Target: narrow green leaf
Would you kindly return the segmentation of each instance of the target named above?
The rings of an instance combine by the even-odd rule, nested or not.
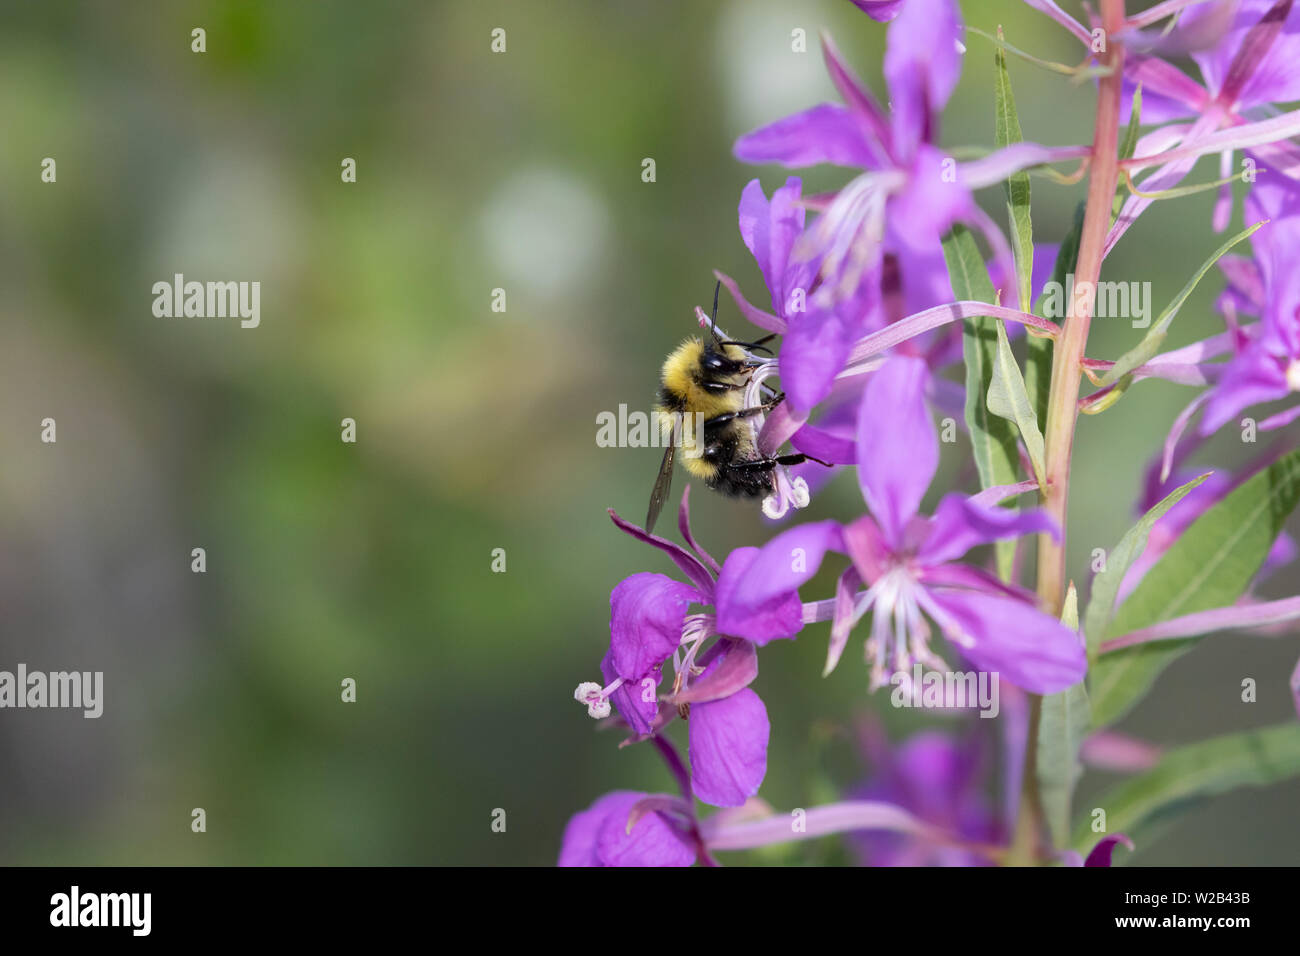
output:
[[[1251,235],[1268,221],[1264,220],[1247,228],[1223,244],[1201,266],[1179,293],[1173,299],[1137,346],[1122,356],[1100,381],[1100,388],[1115,382],[1153,357],[1158,351],[1176,314],[1207,272],[1213,267],[1215,263],[1235,245]]]
[[[1035,477],[1041,487],[1045,486],[1044,441],[1021,372],[1011,348],[1005,329],[1001,323],[996,323],[997,347],[994,362],[993,377],[988,392],[987,404],[991,413],[1015,422],[1024,441],[1034,472]]]
[[[1026,388],[1033,401],[1038,421],[1045,423],[1050,386],[1053,346],[1052,339],[1028,335],[1025,372]],[[1066,285],[1068,276],[1075,268],[1086,205],[1084,201],[1076,206],[1073,222],[1060,247],[1055,262],[1052,279],[1056,288],[1063,289]],[[1036,314],[1059,322],[1064,316],[1048,314],[1044,309],[1048,298],[1044,293],[1035,305]]]
[[[1291,452],[1238,487],[1198,518],[1161,557],[1115,614],[1102,639],[1117,636],[1182,615],[1232,605],[1244,593],[1259,570],[1285,522],[1300,500],[1300,449]],[[1151,685],[1166,666],[1192,647],[1199,637],[1139,645],[1099,656],[1091,672],[1090,692],[1096,724],[1103,727],[1121,718]]]
[[[1128,834],[1141,849],[1144,839],[1178,814],[1205,799],[1243,786],[1266,786],[1300,774],[1300,724],[1293,721],[1275,726],[1226,735],[1180,747],[1167,753],[1155,767],[1110,789],[1094,805],[1106,813],[1106,832]],[[1092,830],[1090,815],[1075,830],[1074,847],[1085,854],[1102,835]]]
[[[985,397],[992,382],[997,343],[996,328],[1000,323],[989,317],[963,319],[963,353],[966,370],[965,417],[982,488],[1015,483],[1018,477],[1018,457],[1015,431],[1011,423],[991,414],[987,408]],[[960,299],[993,302],[997,296],[973,235],[963,226],[957,224],[943,241],[943,250],[954,294]],[[995,544],[998,572],[1004,580],[1009,580],[1014,558],[1015,540],[1003,540]]]
[[[1055,846],[1065,847],[1070,836],[1070,819],[1072,795],[1081,772],[1078,756],[1082,742],[1090,726],[1089,704],[1085,685],[1082,681],[1066,690],[1043,697],[1037,739],[1037,773],[1040,796]],[[1078,601],[1075,586],[1071,582],[1066,596],[1061,622],[1074,630],[1078,630]]]
[[[1120,148],[1119,156],[1121,160],[1133,158],[1139,136],[1141,122],[1140,118],[1142,103],[1142,88],[1140,82],[1136,87],[1133,95],[1130,120],[1125,132],[1125,136]]]
[[[1125,160],[1133,157],[1139,136],[1140,128],[1141,98],[1142,91],[1140,83],[1136,88],[1134,94],[1130,119],[1120,151],[1119,158]],[[1128,195],[1126,182],[1122,176],[1117,184],[1116,194],[1112,202],[1112,210],[1111,225],[1118,216]]]
[[[1104,569],[1094,577],[1091,589],[1091,596],[1085,615],[1085,629],[1090,665],[1096,658],[1098,648],[1109,627],[1116,597],[1127,571],[1143,552],[1155,523],[1188,493],[1208,478],[1211,473],[1207,472],[1172,491],[1151,509],[1131,528],[1124,535],[1119,542],[1105,557]]]
[[[1030,211],[1031,187],[1029,173],[1022,171],[1011,176],[1005,183],[1010,236],[1015,262],[1019,295],[1018,300],[1022,309],[1029,309],[1032,297],[1033,244]],[[995,51],[995,145],[1000,148],[1021,142],[1023,137],[1010,80],[1005,52],[1000,48]],[[1001,40],[1001,29],[997,32]]]

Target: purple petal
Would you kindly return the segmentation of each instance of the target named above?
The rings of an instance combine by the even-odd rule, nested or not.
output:
[[[836,377],[845,367],[856,342],[860,339],[879,308],[879,267],[878,263],[861,279],[851,298],[830,304],[810,299],[807,310],[789,315],[789,328],[781,343],[780,358],[781,383],[790,405],[799,412],[808,412],[830,395]]]
[[[557,865],[561,867],[593,867],[601,865],[597,852],[597,840],[601,826],[612,807],[624,805],[630,807],[643,794],[626,791],[614,791],[600,797],[587,809],[574,814],[566,825],[562,840],[562,845]]]
[[[875,161],[871,168],[883,168],[891,164],[887,148],[891,138],[888,123],[872,95],[845,64],[834,44],[824,33],[822,39],[824,57],[829,74],[838,92],[863,126],[866,140],[872,148]]]
[[[891,211],[887,224],[885,247],[897,269],[897,279],[901,292],[901,304],[905,314],[912,314],[953,300],[953,294],[939,237],[935,235],[933,244],[918,246],[909,243],[901,233],[905,228],[899,219],[894,218],[897,209]]]
[[[968,564],[949,563],[941,565],[928,567],[921,569],[921,580],[930,588],[954,588],[992,593],[999,593],[1023,602],[1033,602],[1034,593],[1020,585],[1006,582],[997,577],[992,571]]]
[[[1202,129],[1194,127],[1180,145],[1153,155],[1140,155],[1120,163],[1121,167],[1135,172],[1154,165],[1175,164],[1208,154],[1272,144],[1300,133],[1300,110],[1293,110],[1258,121],[1245,123],[1208,133],[1205,129],[1215,129],[1215,116],[1201,117],[1207,121]],[[1158,187],[1154,176],[1141,184],[1145,189],[1166,188],[1173,184],[1162,176]],[[1112,229],[1112,236],[1123,220],[1122,216]],[[1179,165],[1180,172],[1185,173],[1189,166]],[[1107,247],[1113,246],[1114,241],[1108,236]]]
[[[637,737],[648,735],[653,728],[659,712],[657,687],[662,678],[660,669],[651,669],[631,681],[625,681],[610,694],[609,700]],[[600,665],[603,680],[607,686],[619,677],[613,664],[611,652],[607,652]]]
[[[746,688],[727,698],[694,705],[690,714],[688,751],[691,765],[693,791],[699,799],[714,806],[739,806],[758,791],[766,772],[766,757],[771,725],[764,704],[754,691]]]
[[[856,444],[853,438],[833,434],[813,425],[803,425],[792,438],[791,443],[797,451],[815,458],[835,464],[856,464]]]
[[[1078,634],[1053,617],[1024,602],[997,595],[934,588],[924,592],[973,642],[968,646],[950,638],[964,656],[980,670],[997,674],[1024,690],[1041,694],[1056,693],[1081,681],[1086,671],[1086,654]]]
[[[960,181],[967,190],[978,189],[998,183],[1031,166],[1086,157],[1091,151],[1089,147],[1083,146],[1052,147],[1030,142],[1020,142],[1000,149],[980,159],[961,164],[958,168]]]
[[[1284,428],[1293,421],[1300,417],[1300,404],[1267,417],[1257,424],[1260,431],[1269,431]]]
[[[874,162],[873,150],[856,116],[848,109],[838,104],[826,103],[784,118],[741,137],[734,144],[733,155],[744,163],[778,163],[789,168],[802,168],[823,163],[852,168],[870,169]]]
[[[946,103],[961,73],[961,57],[957,45],[962,35],[963,29],[955,3],[950,0],[909,0],[889,30],[883,70],[889,88],[894,130],[893,151],[896,158],[904,162],[912,157],[917,146],[934,140],[933,122]]]
[[[887,208],[891,235],[899,237],[904,245],[913,250],[934,250],[955,221],[969,219],[974,213],[974,205],[969,188],[960,176],[947,174],[945,164],[951,159],[933,146],[923,145],[918,148],[906,185],[890,196]]]
[[[899,345],[926,332],[964,318],[986,316],[1027,325],[1056,336],[1061,330],[1055,323],[1026,312],[972,300],[961,300],[932,307],[906,317],[864,337],[855,344],[848,359],[855,364]]]
[[[1229,254],[1220,258],[1217,264],[1225,279],[1225,294],[1231,294],[1239,311],[1257,315],[1265,302],[1265,292],[1262,275],[1256,262],[1247,256]]]
[[[706,670],[685,689],[669,698],[669,702],[674,704],[706,702],[727,697],[750,685],[758,674],[758,661],[755,644],[745,640],[723,637],[697,662]]]
[[[847,643],[853,624],[853,613],[856,605],[857,593],[863,582],[856,566],[850,565],[841,575],[837,582],[835,602],[826,663],[823,672],[823,676],[830,674],[837,664]]]
[[[683,539],[689,547],[711,571],[715,575],[720,572],[720,567],[710,554],[697,544],[692,533],[690,523],[689,500],[690,486],[688,485],[684,488],[679,509],[678,526]]]
[[[884,560],[889,557],[890,550],[883,538],[880,528],[868,515],[863,515],[842,529],[842,537],[845,551],[849,556],[862,579],[868,583],[874,583],[883,573]]]
[[[797,589],[817,572],[827,550],[844,550],[838,522],[829,520],[792,528],[775,537],[762,548],[738,548],[727,557],[718,581],[716,597],[717,628],[720,633],[748,639],[761,646],[774,639],[793,637],[802,627],[802,608]]]
[[[1174,66],[1159,58],[1138,55],[1126,59],[1121,122],[1126,124],[1130,121],[1133,94],[1140,83],[1142,90],[1141,120],[1144,125],[1180,120],[1204,111],[1211,98],[1207,90]]]
[[[1290,102],[1300,98],[1300,9],[1285,0],[1242,0],[1229,30],[1212,50],[1194,55],[1209,88],[1216,94],[1223,93],[1226,101],[1246,107],[1268,103]],[[1200,17],[1207,16],[1212,12],[1203,6],[1187,10],[1180,22],[1180,29],[1191,28]]]
[[[668,867],[691,866],[695,861],[696,854],[684,835],[658,812],[643,815],[628,833],[628,818],[634,806],[644,798],[645,794],[631,794],[635,799],[623,798],[609,806],[597,834],[596,854],[602,866]]]
[[[896,546],[901,543],[904,529],[914,516],[937,468],[939,457],[938,439],[925,401],[925,393],[929,372],[922,360],[900,356],[892,359],[872,375],[864,389],[859,419],[857,450],[859,482],[866,502],[888,542]]]
[[[1135,848],[1131,839],[1124,834],[1117,834],[1105,837],[1096,844],[1084,862],[1084,867],[1110,867],[1112,863],[1112,854],[1114,847],[1117,843],[1123,843],[1131,852]]]
[[[684,619],[691,602],[704,603],[700,594],[693,588],[658,573],[642,572],[630,576],[615,587],[610,597],[610,658],[617,676],[629,681],[638,680],[663,663],[679,647]]]
[[[739,227],[742,238],[757,262],[770,292],[774,311],[781,316],[788,312],[787,274],[792,246],[803,231],[806,211],[798,202],[801,196],[801,180],[791,176],[784,186],[775,190],[769,202],[758,179],[751,180],[744,189],[739,207]],[[805,274],[800,277],[805,294],[816,265],[805,262],[800,271]]]
[[[607,509],[611,519],[619,529],[640,541],[664,551],[691,581],[706,599],[701,603],[708,603],[713,594],[714,584],[712,577],[700,560],[673,542],[647,532],[622,519],[613,509]]]
[[[807,420],[807,413],[795,411],[789,402],[780,402],[765,419],[758,435],[757,446],[760,452],[765,455],[775,455],[781,447],[795,435]]]
[[[645,793],[626,791],[614,791],[599,798],[586,810],[574,815],[566,827],[557,865],[563,867],[592,866],[690,866],[695,860],[695,853],[683,836],[658,813],[649,813],[639,819],[630,834],[626,832],[628,817],[634,806],[646,797]]]
[[[888,22],[897,16],[905,0],[851,0],[852,3],[877,22]]]
[[[811,808],[806,813],[805,828],[793,835],[789,815],[779,814],[759,820],[736,820],[717,814],[701,822],[701,831],[710,850],[743,850],[796,839],[808,839],[843,832],[869,830],[886,830],[918,836],[930,841],[941,841],[947,836],[896,805],[869,801],[848,801]]]
[[[959,558],[975,546],[1006,538],[1042,532],[1049,532],[1059,541],[1059,529],[1051,518],[1041,510],[1020,512],[997,506],[986,506],[960,493],[944,495],[929,523],[929,533],[918,555],[918,560],[927,565],[943,564]]]
[[[1054,0],[1024,0],[1027,5],[1049,16],[1072,33],[1086,46],[1091,45],[1091,37],[1087,29],[1058,6]]]
[[[766,312],[752,305],[743,295],[734,279],[727,275],[715,270],[714,275],[731,294],[741,314],[750,322],[766,331],[781,334],[786,333],[787,325],[784,319]]]
[[[1277,359],[1256,343],[1228,364],[1218,384],[1209,396],[1199,429],[1202,435],[1212,434],[1247,407],[1284,397],[1290,393],[1286,375]]]

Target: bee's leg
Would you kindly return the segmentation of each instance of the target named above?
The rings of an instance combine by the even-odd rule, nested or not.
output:
[[[718,382],[705,382],[700,386],[705,390],[709,392],[722,393],[747,388],[748,382],[733,384]]]
[[[787,455],[757,459],[749,461],[734,463],[728,467],[735,470],[753,470],[770,471],[778,465],[785,466],[791,466],[811,461],[827,467],[833,467],[833,464],[806,454],[797,453]]]
[[[770,411],[784,399],[783,394],[770,402],[761,405],[722,414],[706,420],[705,427],[714,427],[737,419],[749,417]]]

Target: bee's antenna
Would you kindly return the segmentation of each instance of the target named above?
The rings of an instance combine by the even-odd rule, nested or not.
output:
[[[711,319],[710,331],[715,341],[721,346],[722,341],[717,332],[716,325],[716,318],[718,309],[720,288],[720,279],[715,283],[715,289]]]

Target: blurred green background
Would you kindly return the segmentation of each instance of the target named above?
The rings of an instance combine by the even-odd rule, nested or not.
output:
[[[640,520],[659,452],[595,447],[597,412],[648,405],[661,356],[693,329],[692,308],[712,295],[714,267],[736,275],[755,303],[767,297],[735,225],[740,189],[756,174],[769,192],[787,173],[736,163],[729,144],[747,129],[833,96],[815,40],[824,26],[878,94],[885,29],[838,1],[285,2],[4,3],[0,15],[0,279],[0,668],[105,670],[105,716],[95,721],[64,711],[0,712],[0,861],[7,863],[551,864],[567,817],[610,788],[670,789],[656,755],[597,732],[571,692],[599,675],[611,587],[630,572],[672,568],[609,524],[607,506]],[[774,721],[765,798],[778,807],[812,805],[869,774],[848,734],[859,715],[875,711],[896,736],[945,721],[892,710],[884,693],[868,698],[858,636],[833,676],[821,679],[826,624],[764,650],[758,685]],[[1296,641],[1223,636],[1174,664],[1124,728],[1162,745],[1287,719]],[[1146,381],[1105,417],[1083,419],[1073,463],[1071,574],[1083,585],[1091,548],[1111,546],[1128,526],[1142,468],[1191,392]],[[1135,863],[1296,863],[1295,784],[1235,794],[1191,813]],[[1107,278],[1153,282],[1158,310],[1216,245],[1207,194],[1153,207],[1108,261]],[[1093,90],[1012,61],[1025,137],[1058,145],[1090,139]],[[151,285],[180,271],[192,279],[260,280],[262,323],[153,317]],[[943,120],[945,145],[992,145],[992,47],[972,35],[962,82]],[[1075,40],[1015,0],[965,2],[966,21],[1052,60],[1079,61]],[[715,554],[765,539],[755,509],[696,491],[696,537]],[[1059,241],[1084,190],[1034,180],[1036,238]],[[1171,339],[1178,345],[1217,331],[1214,276],[1181,313]],[[852,475],[839,476],[809,514],[844,516],[861,505]],[[1099,321],[1088,352],[1113,359],[1142,333]],[[749,858],[804,862],[827,857],[816,845]],[[1229,465],[1244,453],[1229,433],[1205,460]],[[845,182],[845,172],[823,168],[805,178],[809,192]],[[1241,676],[1259,679],[1260,702],[1240,703]],[[39,421],[57,419],[58,444],[39,443]],[[207,574],[190,573],[191,548],[207,549]],[[340,442],[341,418],[357,419],[358,443]],[[57,184],[39,181],[42,158],[57,159]],[[805,590],[805,599],[832,593],[827,572]],[[356,158],[357,183],[340,182],[342,158]],[[207,833],[190,832],[193,807],[207,810]],[[357,703],[340,702],[340,681],[357,680]],[[207,53],[190,52],[192,28],[206,29]],[[809,52],[791,52],[793,29],[807,30]],[[642,158],[656,159],[657,182],[641,182]],[[507,573],[491,572],[492,549],[506,549]],[[488,48],[495,27],[506,29],[507,53]],[[1002,223],[1001,191],[980,197]],[[507,290],[507,312],[490,310],[494,288]],[[724,302],[722,322],[739,333],[744,325]],[[507,811],[506,833],[491,831],[494,809]],[[1293,568],[1270,591],[1295,593]],[[1079,805],[1105,781],[1090,774]]]

